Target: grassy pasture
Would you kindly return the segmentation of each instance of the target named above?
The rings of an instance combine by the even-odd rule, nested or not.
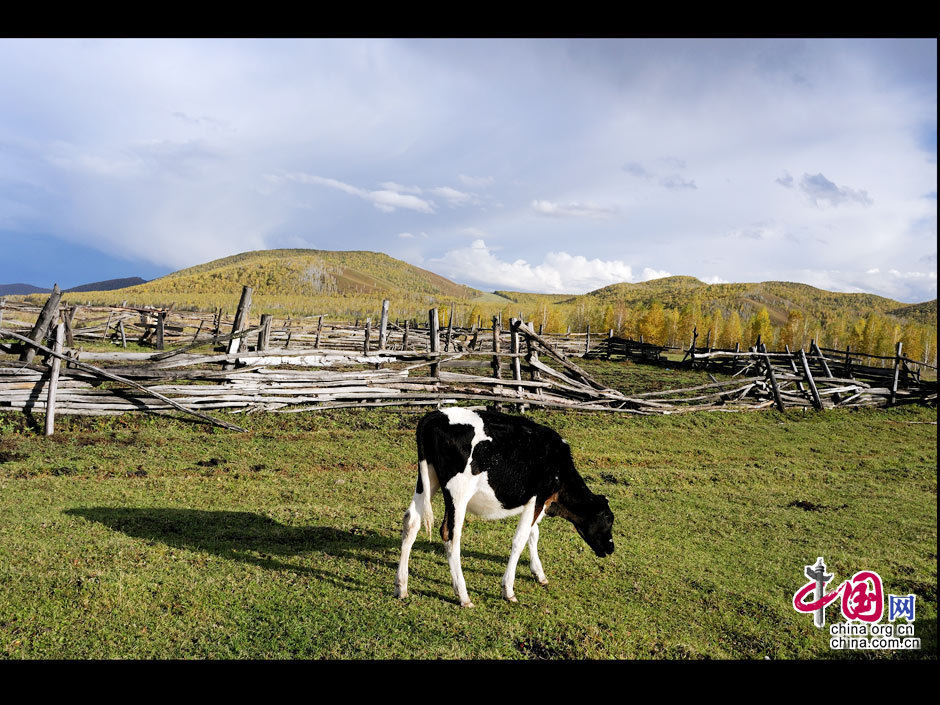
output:
[[[543,412],[532,417],[557,429],[571,444],[577,465],[593,490],[606,494],[616,515],[614,555],[598,560],[564,519],[545,518],[539,550],[550,584],[542,589],[529,574],[525,553],[519,565],[515,606],[500,600],[499,585],[515,522],[467,521],[462,564],[475,610],[457,608],[439,536],[419,537],[412,554],[409,600],[392,598],[402,518],[415,481],[414,414],[373,411],[238,416],[249,432],[236,434],[177,419],[154,417],[58,418],[56,436],[42,439],[23,415],[0,414],[0,655],[19,658],[936,658],[937,581],[936,409],[907,408],[888,410],[686,415],[642,418],[626,415]],[[878,571],[888,593],[918,595],[915,633],[924,641],[921,652],[832,653],[827,636],[789,604],[803,580],[802,568],[821,554],[838,582],[862,568]],[[626,392],[675,387],[700,378],[626,363],[594,361],[589,368]]]

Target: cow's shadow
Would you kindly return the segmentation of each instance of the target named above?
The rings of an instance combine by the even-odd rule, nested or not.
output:
[[[172,547],[206,552],[231,560],[248,563],[273,570],[287,570],[315,576],[347,589],[374,590],[354,577],[331,572],[291,560],[310,553],[355,560],[371,566],[384,566],[392,577],[396,568],[401,545],[399,536],[387,536],[370,529],[358,528],[345,530],[324,526],[295,527],[281,524],[271,518],[250,512],[163,508],[82,507],[66,510],[66,514],[94,521],[133,537],[162,543]],[[422,582],[430,581],[441,587],[450,587],[450,580],[445,561],[440,575],[424,575],[412,565],[411,573]],[[442,543],[418,540],[412,550],[443,554]],[[504,563],[508,558],[486,553],[462,550],[462,554],[490,562]],[[501,571],[484,569],[483,574],[499,576]],[[425,592],[443,599],[452,599],[440,593]]]

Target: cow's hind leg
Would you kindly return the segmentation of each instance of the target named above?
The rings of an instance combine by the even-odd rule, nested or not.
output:
[[[431,498],[438,487],[436,473],[422,460],[419,464],[419,478],[413,499],[403,518],[401,555],[395,582],[395,596],[401,598],[406,598],[408,594],[409,561],[411,549],[423,523],[429,529],[433,519],[431,507]]]
[[[537,545],[539,537],[539,528],[538,523],[541,519],[541,515],[537,521],[532,525],[528,540],[528,545],[530,557],[530,569],[533,574],[541,585],[546,586],[548,582],[538,555],[537,549]]]
[[[401,598],[408,598],[408,577],[410,552],[421,526],[421,518],[417,508],[418,504],[414,498],[403,518],[401,555],[395,582],[395,596]]]
[[[510,556],[506,571],[502,579],[502,597],[511,602],[517,602],[514,592],[514,582],[517,563],[529,539],[531,532],[534,527],[533,523],[535,503],[534,496],[525,506],[520,518],[512,543]]]
[[[462,572],[460,546],[462,531],[466,513],[466,507],[469,499],[461,495],[455,497],[445,488],[443,492],[445,500],[445,516],[441,528],[441,533],[451,574],[453,587],[462,607],[474,607],[468,596],[465,580]]]

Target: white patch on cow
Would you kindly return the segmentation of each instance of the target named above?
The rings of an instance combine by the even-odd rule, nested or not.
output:
[[[471,446],[464,472],[470,475],[473,452],[477,444],[484,441],[492,441],[491,437],[487,436],[485,432],[483,419],[475,412],[459,407],[452,407],[441,410],[447,417],[451,425],[455,425],[459,424],[470,425],[474,430],[474,435],[471,441]]]
[[[492,440],[485,432],[483,419],[477,413],[461,407],[451,407],[441,410],[448,418],[451,425],[460,424],[471,425],[474,429],[474,436],[471,442],[471,451],[479,442],[487,440]]]
[[[487,473],[478,474],[474,495],[470,498],[467,508],[470,512],[487,520],[496,520],[519,514],[523,511],[525,504],[515,508],[506,508],[497,498],[494,491],[488,481]]]

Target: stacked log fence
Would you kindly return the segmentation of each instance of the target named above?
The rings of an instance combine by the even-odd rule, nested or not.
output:
[[[237,431],[238,425],[209,415],[208,411],[288,413],[340,408],[436,406],[464,402],[519,409],[548,408],[650,415],[707,411],[821,409],[937,402],[937,382],[923,377],[922,370],[937,368],[905,357],[899,344],[894,358],[821,348],[769,352],[759,341],[747,351],[696,347],[694,338],[680,365],[726,374],[727,379],[691,387],[628,395],[598,382],[573,360],[577,357],[621,356],[650,364],[665,364],[665,354],[679,349],[615,337],[584,334],[539,334],[531,322],[494,319],[490,328],[455,326],[452,316],[442,331],[436,308],[429,311],[427,322],[390,320],[386,301],[377,324],[368,319],[357,323],[325,322],[323,315],[279,321],[267,314],[254,324],[250,318],[250,291],[247,287],[239,308],[230,319],[221,310],[203,314],[150,308],[61,306],[53,295],[44,307],[7,301],[2,308],[1,352],[17,356],[0,362],[0,410],[47,413],[47,432],[52,433],[54,414],[112,415],[131,412],[182,413]],[[130,339],[156,349],[143,352],[82,350],[82,340],[121,342]],[[194,352],[209,344],[211,352]]]

